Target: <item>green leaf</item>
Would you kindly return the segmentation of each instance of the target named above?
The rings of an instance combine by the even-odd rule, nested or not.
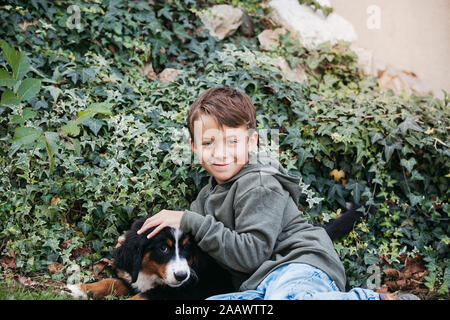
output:
[[[89,120],[98,113],[107,115],[112,116],[112,112],[111,109],[114,104],[110,103],[96,103],[91,105],[90,105],[89,109],[82,111],[78,113],[78,119],[69,122],[61,128],[64,133],[71,136],[77,136],[80,132],[79,124],[83,124],[89,127],[94,133],[96,136],[100,129],[103,124],[102,122],[88,121]]]
[[[0,102],[1,105],[12,106],[18,106],[20,103],[20,99],[13,93],[11,89],[7,88],[3,93]]]
[[[0,86],[2,86],[13,87],[16,83],[17,81],[13,79],[8,71],[4,69],[0,69]]]
[[[18,81],[22,79],[29,70],[30,64],[28,59],[23,52],[19,51],[18,52],[4,40],[0,40],[0,46],[2,50],[2,54],[5,59],[11,67],[13,74],[13,79]]]
[[[420,195],[416,195],[411,193],[407,195],[409,196],[408,197],[410,201],[410,205],[413,206],[414,206],[419,203],[424,199],[424,196]]]
[[[355,203],[359,203],[361,194],[366,188],[366,183],[365,181],[357,182],[359,181],[350,180],[346,187],[346,189],[351,190],[353,190],[353,199]]]
[[[80,132],[80,129],[78,125],[76,120],[72,120],[74,121],[70,121],[65,125],[61,127],[62,131],[67,135],[73,136],[77,136]]]
[[[309,68],[313,69],[313,70],[317,68],[319,65],[319,59],[312,57],[308,57],[306,60],[306,62]]]
[[[31,98],[35,96],[40,91],[41,85],[41,81],[36,79],[30,78],[23,80],[19,87],[17,91],[17,95],[21,102],[22,101],[26,101]]]
[[[401,160],[400,164],[404,167],[410,172],[412,172],[414,165],[418,164],[415,158],[412,158],[408,160],[402,159]]]
[[[401,145],[397,142],[392,145],[387,145],[386,143],[384,150],[385,157],[386,161],[389,161],[392,155],[396,148],[397,149],[401,149]]]
[[[13,140],[12,138],[11,143],[12,141],[11,149],[13,150],[13,154],[23,146],[29,145],[33,143],[41,136],[42,132],[42,130],[28,127],[19,127],[15,129]]]
[[[170,11],[169,6],[165,6],[157,12],[157,15],[158,17],[163,16],[167,18],[168,20],[173,21],[173,19]]]
[[[104,122],[101,120],[92,119],[88,119],[83,122],[83,125],[88,127],[94,134],[96,137],[98,133],[103,125]]]
[[[406,135],[407,130],[411,130],[416,131],[423,132],[423,130],[416,122],[416,120],[419,118],[417,117],[409,117],[403,122],[399,125],[398,124],[398,128],[404,137],[405,133]]]
[[[59,96],[62,92],[62,90],[57,87],[53,86],[49,85],[51,86],[44,86],[45,89],[48,90],[53,99],[53,101],[55,104]]]
[[[99,113],[111,116],[113,116],[112,111],[113,110],[111,110],[114,105],[113,103],[108,103],[104,102],[102,103],[97,103],[90,105],[88,110],[91,110],[92,112]]]
[[[54,161],[54,155],[57,151],[58,150],[58,146],[57,142],[59,138],[58,134],[54,132],[45,132],[41,139],[44,142],[49,160],[50,168],[50,173],[53,173],[54,169],[55,162]]]
[[[3,57],[12,68],[12,64],[13,64],[17,54],[13,47],[3,40],[0,40],[0,47],[2,51],[2,55]]]
[[[17,60],[16,60],[14,65],[10,66],[12,67],[13,75],[15,80],[22,80],[26,73],[29,71],[30,65],[28,58],[21,52],[19,52],[17,56]]]
[[[21,125],[27,120],[31,119],[35,117],[37,113],[33,110],[30,108],[24,108],[21,115],[13,115],[10,122],[13,123]]]
[[[89,109],[82,111],[78,113],[78,119],[76,120],[77,124],[81,124],[82,123],[86,120],[91,118],[97,114],[98,113],[104,114],[107,115],[112,116],[112,112],[111,109],[113,105],[112,103],[98,103],[90,105]]]
[[[383,139],[383,135],[382,134],[378,132],[371,131],[370,130],[369,135],[371,138],[371,143],[373,144],[378,141],[382,139]]]

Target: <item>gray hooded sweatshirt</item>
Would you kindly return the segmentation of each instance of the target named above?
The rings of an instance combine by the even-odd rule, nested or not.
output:
[[[185,210],[179,227],[185,232],[191,233],[202,250],[206,252],[231,273],[233,285],[241,291],[255,289],[264,278],[273,270],[282,265],[293,262],[309,264],[322,270],[333,279],[341,291],[345,291],[345,271],[329,237],[323,228],[313,226],[300,216],[298,203],[301,192],[299,185],[300,178],[287,173],[277,161],[262,153],[251,155],[246,165],[234,176],[219,185],[211,176],[209,182],[200,192],[197,198],[191,205],[189,210]]]

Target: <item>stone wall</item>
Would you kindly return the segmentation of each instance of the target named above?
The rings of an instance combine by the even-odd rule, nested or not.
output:
[[[353,43],[358,46],[372,50],[374,60],[390,65],[402,70],[413,72],[430,87],[436,96],[443,97],[442,90],[450,91],[450,0],[435,0],[431,1],[419,0],[330,0],[335,12],[342,16],[352,23],[358,36],[358,40]],[[377,15],[379,15],[379,25],[377,25]]]

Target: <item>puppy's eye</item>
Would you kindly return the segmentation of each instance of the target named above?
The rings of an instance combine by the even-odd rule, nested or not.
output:
[[[170,252],[169,251],[169,247],[167,246],[162,246],[161,248],[160,246],[160,251],[165,254],[166,253]]]

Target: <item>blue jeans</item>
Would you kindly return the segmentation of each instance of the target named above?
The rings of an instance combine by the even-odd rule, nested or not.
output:
[[[277,268],[271,272],[259,285],[255,290],[248,290],[241,292],[237,292],[212,296],[207,300],[379,300],[379,294],[371,290],[359,288],[355,288],[348,292],[341,292],[338,288],[333,280],[325,273],[319,269],[308,264],[294,263],[290,263]]]

